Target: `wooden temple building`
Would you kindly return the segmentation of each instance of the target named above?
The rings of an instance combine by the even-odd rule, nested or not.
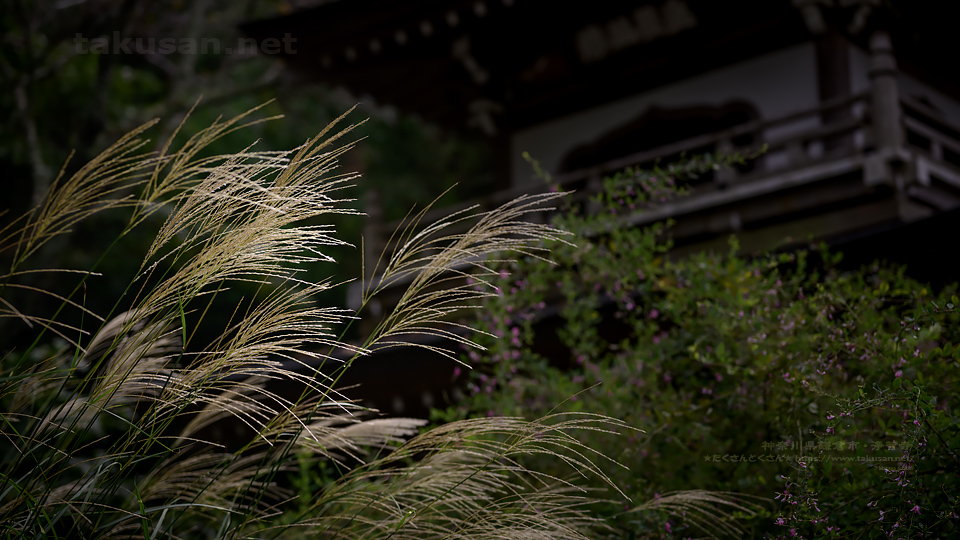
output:
[[[599,188],[604,173],[682,153],[752,151],[766,144],[767,151],[748,168],[718,170],[690,194],[632,219],[636,225],[669,218],[677,221],[672,233],[680,250],[725,245],[729,233],[737,233],[744,251],[780,246],[786,240],[824,239],[865,260],[886,256],[910,264],[920,279],[954,281],[960,199],[960,71],[947,3],[894,0],[604,0],[586,3],[559,3],[546,0],[339,0],[316,3],[281,18],[248,23],[243,30],[254,39],[293,37],[295,51],[283,58],[298,78],[339,87],[453,131],[472,133],[496,150],[498,179],[482,202],[487,207],[522,193],[544,189],[520,154],[526,150],[564,185],[586,195]],[[373,221],[367,238],[392,228]]]

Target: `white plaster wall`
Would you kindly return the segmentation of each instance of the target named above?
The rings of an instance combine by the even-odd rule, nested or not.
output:
[[[637,95],[540,124],[515,133],[511,141],[512,180],[515,185],[533,182],[530,165],[520,156],[526,150],[548,171],[556,173],[564,154],[578,145],[590,142],[611,130],[638,117],[647,109],[653,106],[669,108],[703,105],[720,105],[733,100],[747,101],[756,107],[762,119],[774,118],[817,106],[818,96],[814,46],[809,42],[709,72]],[[768,139],[817,126],[820,120],[813,118],[779,127],[765,134]]]

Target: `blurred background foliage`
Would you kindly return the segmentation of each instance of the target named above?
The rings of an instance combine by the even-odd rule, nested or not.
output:
[[[356,186],[342,193],[363,211],[370,188],[377,189],[384,219],[397,219],[458,183],[440,205],[468,198],[491,180],[489,157],[479,145],[434,129],[416,118],[402,116],[359,97],[319,84],[300,84],[278,58],[255,53],[160,54],[158,50],[139,51],[130,43],[131,54],[91,54],[91,40],[108,39],[113,53],[117,38],[217,39],[224,49],[243,37],[238,28],[241,22],[289,13],[305,3],[273,0],[138,1],[134,0],[9,0],[0,4],[0,80],[8,92],[0,93],[0,175],[4,190],[0,227],[36,204],[62,168],[68,176],[126,132],[156,117],[162,122],[149,133],[158,151],[186,118],[180,134],[196,133],[219,117],[229,118],[270,101],[258,114],[260,118],[283,114],[286,119],[262,123],[222,138],[205,151],[210,154],[230,153],[257,141],[257,150],[284,150],[299,145],[355,104],[360,106],[346,119],[353,124],[370,119],[353,132],[348,140],[366,139],[341,164],[342,172],[362,172]],[[120,232],[121,218],[108,212],[48,248],[36,262],[37,267],[88,267]],[[340,236],[356,246],[337,249],[331,253],[339,264],[307,269],[309,279],[350,279],[359,275],[362,217],[339,217],[336,224]],[[134,236],[122,239],[113,252],[132,255],[101,260],[100,271],[107,275],[128,277],[150,238]],[[87,296],[88,308],[105,314],[120,295],[124,279],[94,280],[87,283],[104,293]],[[318,300],[329,305],[344,305],[345,286]]]

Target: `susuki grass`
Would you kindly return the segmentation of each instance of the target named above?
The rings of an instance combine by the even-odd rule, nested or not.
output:
[[[426,430],[421,419],[380,417],[343,397],[337,388],[340,374],[377,348],[412,345],[455,356],[416,337],[427,335],[474,347],[471,330],[454,316],[496,292],[494,266],[513,257],[546,257],[545,241],[563,242],[566,233],[530,218],[562,195],[524,196],[491,211],[464,210],[435,223],[420,224],[427,210],[413,216],[390,245],[361,290],[364,305],[388,287],[403,289],[395,310],[384,315],[360,344],[345,343],[340,337],[357,315],[340,308],[317,306],[316,296],[339,284],[307,280],[304,268],[317,263],[335,263],[329,250],[345,244],[327,222],[332,214],[356,214],[343,191],[356,176],[337,172],[337,159],[352,146],[341,142],[353,127],[340,128],[343,116],[299,147],[287,152],[262,152],[251,146],[231,155],[208,156],[205,148],[220,137],[256,122],[253,112],[208,127],[175,147],[176,135],[153,153],[143,137],[153,122],[132,131],[72,175],[62,171],[39,206],[5,221],[0,237],[0,335],[0,530],[5,537],[113,538],[290,538],[586,538],[607,528],[590,511],[605,495],[578,487],[583,477],[596,476],[619,497],[625,497],[598,465],[620,466],[578,441],[576,434],[631,429],[619,420],[594,414],[551,414],[534,421],[512,418],[469,419]],[[89,268],[46,267],[51,255],[82,222],[106,211],[125,220],[116,240]],[[686,512],[705,526],[723,531],[728,525],[720,507],[744,510],[723,493],[681,492],[638,506],[635,510]],[[118,298],[109,298],[100,269],[121,256],[137,270]],[[139,253],[117,252],[123,238],[145,228],[152,239]],[[320,477],[320,470],[334,470],[316,490],[296,490],[292,472]],[[528,467],[546,458],[560,464],[561,476]],[[90,306],[113,305],[99,313]]]
[[[331,226],[316,224],[332,214],[355,213],[342,191],[355,176],[336,172],[337,160],[351,145],[339,143],[351,131],[335,121],[316,137],[290,152],[262,152],[250,147],[228,156],[205,156],[204,149],[219,137],[254,122],[249,114],[216,123],[175,148],[171,141],[152,153],[143,137],[152,123],[134,130],[72,175],[61,174],[40,205],[0,229],[0,255],[9,265],[0,277],[0,323],[14,338],[2,338],[0,445],[0,527],[4,536],[79,538],[162,538],[307,536],[357,538],[583,538],[602,526],[586,511],[594,498],[566,478],[554,478],[523,467],[520,455],[547,455],[567,464],[572,475],[602,475],[600,455],[579,444],[571,432],[584,429],[616,430],[626,427],[614,419],[594,415],[552,416],[533,422],[510,418],[467,420],[420,433],[421,420],[377,418],[337,393],[337,375],[320,374],[319,364],[342,361],[341,371],[376,347],[402,345],[404,335],[433,334],[469,342],[448,320],[484,292],[462,286],[465,271],[482,278],[487,260],[537,252],[540,241],[561,238],[561,231],[526,220],[557,195],[526,197],[479,215],[457,214],[440,223],[400,234],[400,246],[381,261],[378,281],[366,287],[365,301],[394,279],[409,283],[396,311],[385,316],[363,345],[349,345],[337,338],[354,315],[339,308],[316,306],[314,297],[337,284],[305,280],[304,265],[332,261],[328,249],[343,243]],[[99,263],[90,268],[43,268],[44,251],[82,222],[105,210],[127,212],[121,237],[150,226],[154,241],[143,249],[138,271],[110,312],[95,314],[86,301],[109,276],[99,276]],[[321,490],[297,501],[285,481],[287,470],[321,461],[335,464],[341,472]],[[217,425],[244,426],[250,440],[228,440],[215,436]],[[255,291],[243,305],[227,302],[225,291],[238,288]],[[229,319],[209,343],[200,343],[204,325]],[[474,219],[467,233],[444,233],[451,225]],[[36,280],[53,272],[72,279]],[[99,260],[121,255],[107,250]],[[53,302],[54,310],[33,309]]]

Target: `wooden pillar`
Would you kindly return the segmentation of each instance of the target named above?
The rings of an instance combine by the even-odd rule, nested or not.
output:
[[[851,94],[851,81],[849,57],[849,44],[847,40],[839,30],[831,26],[825,30],[823,34],[817,37],[815,44],[817,67],[817,80],[820,103]],[[851,133],[838,136],[829,137],[824,140],[824,152],[828,154],[847,151],[853,146],[853,139]],[[852,117],[851,106],[843,106],[821,112],[821,122],[825,125],[846,121]]]

